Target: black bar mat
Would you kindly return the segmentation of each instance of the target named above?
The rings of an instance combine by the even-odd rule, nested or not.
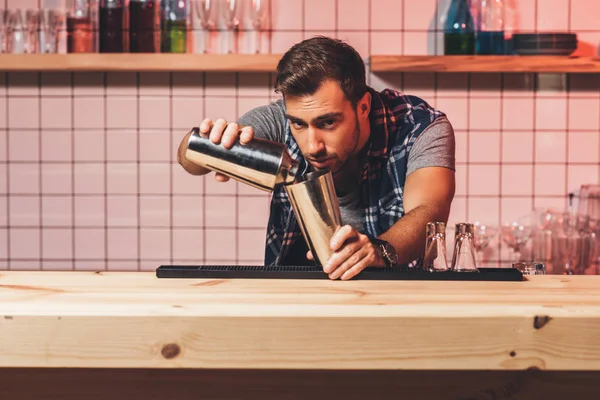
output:
[[[196,266],[184,265],[161,265],[156,270],[156,277],[161,278],[224,279],[329,279],[320,266],[275,266],[209,265]],[[425,271],[417,268],[397,267],[389,269],[371,267],[365,269],[355,276],[352,280],[431,280],[454,281],[523,281],[523,275],[517,268],[479,268],[479,272],[457,272],[453,271],[437,272]]]

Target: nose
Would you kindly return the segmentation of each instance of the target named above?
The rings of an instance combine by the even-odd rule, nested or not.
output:
[[[325,146],[318,132],[312,128],[308,128],[308,141],[307,146],[309,154],[318,154],[324,152]]]

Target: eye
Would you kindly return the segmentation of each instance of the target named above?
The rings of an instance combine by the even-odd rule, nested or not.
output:
[[[303,128],[304,126],[305,125],[301,122],[297,121],[291,121],[291,124],[293,128],[298,130]]]
[[[326,129],[332,129],[335,125],[337,120],[331,119],[327,120],[324,120],[321,124],[321,128]]]

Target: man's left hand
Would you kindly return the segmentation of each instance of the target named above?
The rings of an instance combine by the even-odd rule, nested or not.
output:
[[[330,241],[331,248],[334,252],[327,262],[323,265],[324,272],[328,274],[330,279],[338,279],[347,280],[352,278],[365,268],[371,266],[384,267],[385,263],[378,249],[374,246],[366,235],[360,233],[349,225],[345,225],[337,230]],[[313,259],[311,251],[306,254],[308,259]]]

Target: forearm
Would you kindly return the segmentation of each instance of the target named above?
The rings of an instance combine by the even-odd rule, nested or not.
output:
[[[401,218],[386,232],[378,238],[385,240],[391,244],[397,251],[399,264],[406,264],[421,257],[424,251],[425,245],[426,226],[428,222],[442,222],[446,223],[449,215],[449,206],[443,206],[439,207],[432,205],[422,205],[416,207],[407,213]]]

